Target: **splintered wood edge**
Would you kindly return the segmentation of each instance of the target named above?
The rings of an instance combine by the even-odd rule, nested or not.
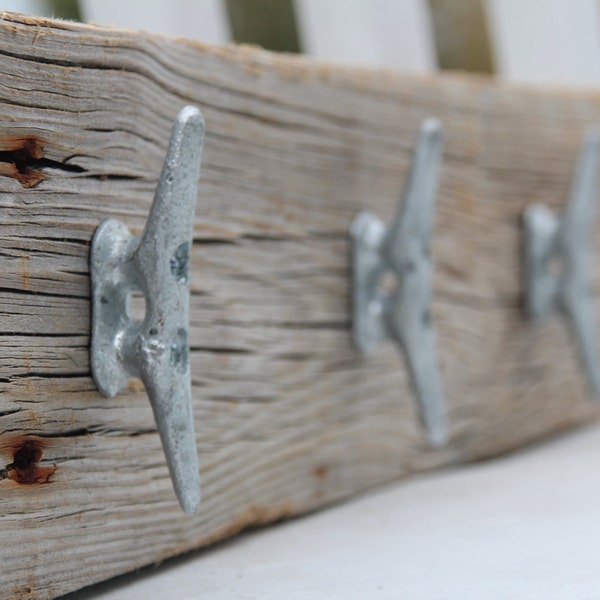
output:
[[[480,77],[447,76],[410,77],[383,71],[338,66],[236,46],[216,47],[158,36],[0,13],[0,69],[3,81],[0,138],[1,281],[0,288],[0,519],[3,534],[1,598],[50,598],[233,535],[241,529],[304,513],[411,473],[496,456],[595,418],[599,411],[589,399],[575,349],[560,317],[534,327],[523,315],[522,212],[530,202],[543,202],[559,210],[566,200],[583,129],[600,118],[600,97],[594,93],[513,87]],[[191,358],[195,416],[204,494],[200,512],[192,519],[179,513],[150,407],[139,381],[111,400],[98,395],[89,371],[89,242],[97,225],[114,216],[139,233],[146,218],[166,148],[171,121],[181,106],[190,102],[202,108],[207,129],[191,259]],[[350,341],[348,228],[356,214],[365,208],[389,223],[405,179],[420,122],[433,115],[445,125],[445,143],[433,248],[435,264],[433,310],[451,425],[451,439],[447,448],[434,451],[425,441],[404,364],[392,346],[383,346],[368,360],[359,356]],[[596,264],[592,286],[597,294],[600,274]]]

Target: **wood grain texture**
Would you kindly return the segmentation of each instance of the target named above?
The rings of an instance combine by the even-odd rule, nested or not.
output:
[[[521,214],[528,202],[543,201],[558,209],[565,202],[583,127],[600,119],[600,95],[509,87],[481,77],[404,77],[390,72],[338,67],[243,47],[211,47],[144,34],[32,19],[4,12],[0,21],[0,265],[0,456],[1,598],[49,598],[229,536],[243,528],[298,514],[417,471],[495,456],[595,417],[599,410],[589,399],[568,330],[558,317],[534,328],[523,316]],[[171,121],[183,104],[192,102],[203,109],[207,130],[192,254],[191,351],[195,416],[204,492],[200,513],[193,518],[183,516],[174,497],[149,404],[138,382],[111,400],[98,395],[89,374],[89,242],[103,218],[118,217],[138,232],[144,224],[166,148]],[[434,246],[435,272],[433,308],[451,422],[451,442],[445,450],[432,450],[424,440],[403,362],[392,347],[383,347],[367,361],[351,347],[349,331],[349,225],[358,211],[367,208],[389,220],[405,178],[420,120],[433,114],[443,121],[446,135]],[[600,271],[595,271],[594,288],[598,293]],[[21,464],[28,455],[36,464]]]

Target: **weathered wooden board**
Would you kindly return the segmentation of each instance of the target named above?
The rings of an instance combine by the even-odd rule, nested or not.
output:
[[[249,48],[213,47],[142,34],[31,19],[4,12],[0,22],[0,469],[1,598],[48,598],[234,534],[242,528],[301,513],[416,471],[498,455],[597,416],[598,408],[588,399],[575,350],[563,322],[557,317],[536,328],[523,317],[521,213],[528,202],[543,201],[558,209],[566,198],[583,127],[600,119],[600,95],[508,87],[483,79],[453,76],[416,78],[380,71],[337,67]],[[206,115],[207,131],[193,247],[191,333],[194,403],[204,494],[200,512],[193,519],[182,514],[175,499],[149,405],[139,383],[111,400],[97,394],[89,373],[89,243],[95,228],[105,217],[118,217],[139,231],[149,208],[175,113],[186,103],[196,103]],[[368,361],[358,356],[349,339],[349,224],[358,211],[366,207],[389,219],[404,181],[420,119],[433,115],[441,119],[447,129],[434,249],[436,263],[434,309],[451,421],[451,444],[441,451],[427,447],[403,364],[393,347],[383,347]]]

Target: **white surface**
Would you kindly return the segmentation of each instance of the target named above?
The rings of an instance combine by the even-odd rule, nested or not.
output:
[[[51,17],[52,16],[48,3],[43,0],[5,0],[0,3],[0,9],[10,11],[33,15]]]
[[[600,596],[600,427],[594,427],[503,459],[420,477],[323,512],[242,536],[202,552],[76,595],[81,600],[128,600],[135,598],[190,600],[511,600],[597,600]]]
[[[230,40],[229,22],[224,4],[221,0],[80,0],[83,20],[128,29],[136,29],[178,37],[184,37],[210,43],[224,43]]]
[[[305,53],[322,59],[399,68],[414,71],[427,71],[435,68],[435,55],[432,29],[425,0],[352,0],[348,1],[332,0],[295,0],[296,17],[300,40]]]
[[[486,0],[489,28],[498,74],[510,80],[540,83],[551,83],[592,85],[600,83],[600,12],[598,0]]]

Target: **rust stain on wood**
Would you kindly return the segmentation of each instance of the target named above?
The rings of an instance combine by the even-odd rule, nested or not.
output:
[[[25,188],[30,188],[35,186],[47,177],[41,172],[31,165],[43,158],[43,144],[41,140],[34,136],[28,136],[26,137],[5,137],[0,140],[0,175],[11,177],[15,179]]]
[[[6,591],[8,595],[5,597],[16,600],[29,599],[34,598],[34,589],[38,586],[29,585],[20,585],[14,586],[7,590],[3,590],[3,592]]]
[[[42,484],[49,483],[49,479],[55,472],[57,468],[55,465],[41,466],[39,464],[43,456],[43,448],[42,444],[39,440],[27,439],[13,444],[13,462],[9,464],[0,472],[3,476],[2,478],[9,479],[17,483],[24,484]]]
[[[285,502],[277,506],[266,507],[255,505],[251,505],[245,508],[240,514],[236,515],[232,522],[225,526],[217,530],[203,539],[202,545],[208,545],[215,542],[235,535],[245,530],[279,521],[296,516],[303,511],[289,502]]]
[[[320,481],[322,481],[326,479],[329,473],[329,470],[327,466],[323,465],[317,465],[313,470],[313,476]]]
[[[30,282],[31,278],[30,265],[30,255],[25,255],[19,258],[19,271],[22,289],[26,290],[30,290]]]
[[[139,379],[131,379],[128,383],[126,388],[130,391],[137,393],[141,393],[145,392],[145,388],[143,382]]]

